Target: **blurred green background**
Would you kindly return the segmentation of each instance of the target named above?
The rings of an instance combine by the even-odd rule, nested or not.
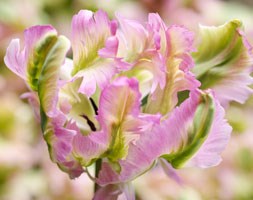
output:
[[[27,90],[23,81],[9,71],[3,63],[3,59],[7,46],[12,38],[23,38],[23,30],[30,26],[38,24],[51,24],[62,34],[69,36],[71,19],[73,15],[83,8],[92,10],[103,9],[108,12],[111,18],[116,11],[126,17],[146,22],[148,12],[158,12],[167,24],[181,24],[196,32],[198,24],[213,25],[219,25],[230,19],[236,18],[242,20],[246,34],[249,40],[253,42],[253,0],[233,0],[229,1],[213,0],[97,0],[0,0],[0,200],[88,200],[92,198],[93,192],[93,187],[92,183],[85,174],[75,180],[69,180],[68,176],[59,170],[50,160],[46,145],[42,138],[39,125],[34,116],[33,111],[26,101],[20,99],[19,96]],[[206,200],[253,200],[253,97],[244,105],[232,104],[227,111],[227,117],[234,129],[231,139],[223,155],[223,162],[218,166],[207,170],[193,169],[179,170],[179,174],[185,182],[184,186],[180,186],[164,174],[160,168],[156,168],[135,181],[136,192],[139,200],[167,200],[171,199],[188,200],[208,199]]]

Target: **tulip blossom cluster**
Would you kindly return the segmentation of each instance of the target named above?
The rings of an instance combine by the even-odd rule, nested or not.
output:
[[[243,34],[240,21],[234,20],[218,27],[201,26],[197,37],[183,26],[173,25],[167,27],[158,14],[149,14],[148,20],[145,24],[116,15],[116,20],[111,20],[102,9],[94,13],[87,10],[82,10],[72,18],[71,40],[61,35],[50,25],[34,26],[25,30],[22,51],[19,39],[12,40],[7,49],[5,60],[7,67],[19,76],[24,79],[30,91],[21,96],[27,98],[40,122],[44,138],[47,143],[51,159],[55,163],[72,178],[78,177],[83,173],[87,173],[98,187],[94,196],[94,200],[124,198],[129,200],[136,199],[130,182],[157,165],[161,165],[169,176],[180,182],[175,169],[191,166],[205,168],[217,165],[221,160],[221,153],[228,142],[232,128],[226,121],[224,108],[228,106],[230,101],[244,103],[253,90],[248,86],[253,83],[250,73],[252,69],[252,49]],[[91,176],[88,167],[96,163],[96,174]],[[73,55],[68,58],[67,53],[71,47]]]

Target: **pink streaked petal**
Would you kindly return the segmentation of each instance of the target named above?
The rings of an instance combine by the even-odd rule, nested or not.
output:
[[[72,145],[73,139],[76,134],[76,132],[77,131],[66,128],[64,128],[64,126],[66,119],[64,115],[60,113],[58,113],[58,115],[53,118],[50,119],[50,128],[46,130],[44,137],[48,144],[50,153],[50,156],[53,162],[57,163],[61,169],[69,174],[70,178],[75,178],[81,175],[83,172],[82,166],[76,161],[72,155],[72,149],[73,149]]]
[[[118,28],[118,22],[116,20],[112,20],[110,26],[111,30],[110,28],[111,32],[111,33],[113,36],[117,34],[116,33]]]
[[[236,101],[240,103],[244,103],[248,97],[252,94],[252,90],[249,86],[253,83],[250,74],[253,69],[253,58],[252,45],[247,40],[242,30],[241,32],[242,23],[238,20],[233,20],[219,27],[210,27],[200,26],[200,38],[204,41],[209,41],[209,43],[201,42],[198,45],[198,51],[192,54],[195,60],[196,66],[192,70],[196,76],[202,83],[202,89],[212,88],[215,92],[222,105],[225,106],[229,105],[229,101]],[[211,47],[213,49],[212,54],[209,53]]]
[[[112,36],[110,37],[106,40],[105,47],[99,50],[98,53],[101,57],[108,58],[114,58],[116,56],[118,49],[118,38],[116,36]]]
[[[102,91],[99,104],[98,117],[102,130],[106,132],[110,141],[109,149],[110,149],[108,157],[109,157],[109,161],[115,162],[119,162],[120,166],[124,165],[124,160],[127,160],[130,149],[132,145],[139,141],[141,135],[145,133],[145,131],[151,128],[154,123],[158,123],[160,116],[149,116],[140,115],[140,101],[141,95],[138,89],[138,81],[133,78],[120,77],[116,79]]]
[[[98,180],[97,180],[100,185],[115,184],[122,182],[130,181],[134,179],[144,173],[152,167],[156,160],[161,154],[162,150],[164,147],[164,140],[166,136],[162,134],[157,135],[154,131],[146,131],[140,135],[140,139],[134,143],[130,144],[128,155],[126,159],[120,161],[121,170],[120,173],[115,172],[109,163],[105,162],[102,164],[102,168],[99,174]]]
[[[187,143],[189,135],[188,134],[189,128],[191,129],[195,113],[197,109],[200,102],[200,96],[203,92],[198,90],[190,92],[190,98],[185,101],[170,114],[168,119],[163,122],[161,126],[154,130],[157,136],[162,133],[166,133],[163,142],[160,146],[162,154],[170,154],[170,152],[174,153],[181,149],[187,147],[188,143]],[[186,163],[186,167],[187,166],[210,167],[218,164],[221,160],[220,155],[224,149],[227,143],[232,129],[224,118],[225,113],[223,108],[220,105],[217,100],[213,96],[215,103],[215,112],[214,116],[209,132],[207,133],[207,137],[203,143],[199,148]],[[209,95],[213,95],[210,91],[206,91]],[[173,138],[173,140],[170,139]]]
[[[81,84],[78,90],[78,92],[83,94],[87,96],[88,97],[90,97],[95,93],[96,89],[96,83],[94,79],[94,74],[92,73],[88,73],[87,71],[83,77],[82,83]]]
[[[36,26],[33,26],[29,28],[24,31],[24,35],[26,50],[26,60],[31,53],[37,42],[41,39],[46,35],[50,33],[51,34],[53,34],[57,35],[57,33],[55,29],[50,25],[40,25]]]
[[[151,168],[155,161],[161,154],[161,148],[164,147],[163,143],[165,135],[163,134],[158,134],[153,131],[153,127],[159,127],[160,123],[161,115],[143,115],[140,117],[142,120],[146,120],[146,125],[143,124],[142,129],[137,130],[140,138],[136,141],[129,143],[129,149],[128,154],[126,158],[119,161],[121,168],[120,173],[115,172],[109,163],[103,161],[101,172],[100,170],[99,176],[97,181],[101,185],[113,184],[130,181],[134,179],[146,171]]]
[[[118,57],[121,57],[128,62],[135,62],[139,55],[144,51],[146,47],[146,43],[148,38],[148,34],[146,30],[139,22],[132,20],[126,19],[121,16],[117,13],[117,18],[119,22],[120,28],[118,32],[117,33],[118,39],[119,37],[119,42]]]
[[[74,68],[72,72],[72,76],[74,73],[74,78],[78,77],[83,79],[79,89],[79,92],[88,96],[89,97],[95,93],[97,86],[102,90],[109,82],[112,77],[120,68],[123,64],[120,67],[116,64],[120,63],[120,60],[116,61],[115,57],[117,53],[118,45],[118,40],[116,36],[117,23],[114,21],[110,21],[107,15],[104,11],[100,10],[94,13],[86,10],[83,10],[73,17],[72,24],[72,42],[73,54]]]
[[[166,81],[166,72],[165,74],[166,68],[165,61],[163,57],[159,53],[152,51],[150,51],[145,54],[146,59],[141,59],[136,65],[136,69],[145,70],[149,71],[153,76],[153,78],[151,87],[150,91],[152,95],[158,86],[162,89],[165,87]]]
[[[185,137],[180,134],[175,135],[175,133],[180,133],[179,129],[182,130],[181,122],[184,121],[185,122],[190,121],[194,114],[193,110],[196,109],[198,102],[198,96],[193,94],[191,99],[190,106],[189,103],[183,105],[183,111],[176,111],[179,113],[179,117],[175,113],[170,116],[170,122],[168,125],[168,121],[163,122],[162,126],[159,124],[155,125],[154,128],[149,131],[145,131],[144,133],[140,135],[140,139],[134,144],[130,145],[128,156],[125,160],[120,161],[121,169],[120,175],[114,172],[108,163],[104,163],[99,178],[100,185],[101,184],[115,183],[123,181],[128,181],[133,179],[140,175],[150,168],[157,158],[166,152],[171,151],[175,147],[177,148],[180,143],[181,145],[181,137]],[[172,141],[171,138],[175,138]]]
[[[241,37],[242,37],[244,46],[247,48],[249,55],[250,53],[252,57],[253,55],[253,47],[246,37],[245,33],[241,30],[239,29],[237,29],[237,31]]]
[[[73,138],[76,133],[74,130],[67,129],[64,127],[65,121],[66,123],[66,118],[62,113],[58,112],[56,117],[50,119],[50,122],[52,126],[53,135],[51,136],[55,139],[51,140],[50,139],[50,143],[52,141],[54,142],[53,149],[53,160],[58,161],[62,161],[70,154],[72,147],[71,143],[72,143]],[[47,138],[47,133],[45,135]]]
[[[219,85],[214,86],[213,89],[215,92],[217,97],[223,106],[227,106],[230,101],[234,101],[238,102],[242,104],[249,98],[249,96],[253,94],[253,90],[249,87],[247,86],[253,84],[253,79],[250,75],[250,74],[246,72],[244,73],[234,74],[228,75],[230,76],[222,80],[219,84]]]
[[[154,125],[160,125],[161,119],[162,119],[162,115],[158,114],[154,115],[146,114],[140,114],[138,117],[139,120],[142,121],[141,126],[140,124],[141,130],[140,128],[141,132],[144,132],[151,129]]]
[[[72,150],[72,143],[75,133],[73,130],[66,129],[62,128],[55,124],[54,123],[55,129],[54,128],[56,138],[56,140],[53,147],[54,149],[55,154],[53,157],[57,160],[54,160],[61,163],[66,161]]]
[[[62,162],[64,163],[59,163],[59,167],[64,171],[68,173],[70,178],[73,179],[74,179],[80,176],[84,171],[84,170],[80,164],[74,160],[70,160],[72,161]]]
[[[78,14],[73,17],[72,24],[72,45],[73,49],[74,63],[78,63],[80,58],[81,59],[85,59],[89,57],[89,53],[95,51],[97,51],[101,48],[95,49],[100,46],[103,47],[106,39],[111,35],[111,28],[110,21],[107,15],[104,11],[100,10],[95,13],[92,12],[87,10],[81,10]],[[113,22],[113,30],[115,26]]]
[[[127,62],[126,62],[121,58],[115,58],[114,61],[118,71],[125,71],[130,70],[133,66],[133,65]]]
[[[173,77],[173,81],[172,84],[168,78],[167,83],[166,81],[167,86],[171,84],[169,94],[170,96],[166,93],[160,88],[157,88],[152,95],[151,95],[147,105],[146,110],[149,113],[157,113],[159,112],[164,115],[166,114],[173,109],[176,105],[178,101],[178,92],[187,90],[190,91],[194,90],[200,86],[200,82],[195,78],[194,74],[189,71],[184,72],[180,70],[177,70]],[[166,102],[164,102],[164,99],[166,99]],[[165,107],[160,107],[163,105]]]
[[[165,24],[159,15],[160,14],[154,13],[150,13],[148,16],[148,22],[155,31],[159,32],[161,29],[165,31],[166,30],[166,26]]]
[[[7,49],[6,54],[4,58],[5,63],[9,69],[13,71],[16,74],[25,80],[27,79],[27,73],[28,61],[29,57],[33,56],[33,51],[36,46],[43,38],[44,37],[49,34],[53,34],[57,35],[56,31],[52,26],[48,25],[44,25],[40,26],[39,25],[37,26],[33,26],[29,28],[24,31],[24,48],[21,52],[20,47],[20,43],[19,39],[16,39],[12,40]]]
[[[95,159],[102,155],[107,149],[108,145],[108,139],[107,135],[103,132],[101,131],[95,132],[91,132],[89,135],[85,136],[81,133],[75,124],[71,124],[72,129],[76,130],[77,134],[74,136],[73,141],[73,153],[74,157],[80,161],[82,165],[87,166]]]
[[[79,90],[79,92],[88,96],[89,97],[95,93],[97,85],[102,91],[106,86],[110,80],[117,71],[117,69],[114,63],[109,60],[100,60],[102,61],[98,62],[91,67],[88,68],[79,72],[75,75],[75,79],[77,77],[83,78]]]
[[[120,173],[115,172],[108,162],[103,162],[101,170],[99,174],[98,181],[100,185],[114,184],[122,182],[130,181],[134,179],[152,167],[152,165],[155,161],[160,155],[161,151],[158,145],[163,142],[159,136],[158,137],[150,131],[146,134],[141,134],[139,140],[134,143],[136,144],[130,143],[129,148],[128,155],[125,160],[120,160],[121,169]]]
[[[200,87],[201,83],[196,79],[194,74],[192,72],[188,71],[189,72],[185,72],[184,77],[185,75],[185,78],[184,84],[182,84],[182,88],[181,86],[179,91],[190,90],[188,91],[194,90]]]
[[[192,91],[189,98],[183,102],[180,106],[175,108],[169,115],[168,119],[162,122],[162,125],[154,130],[154,132],[158,135],[160,135],[165,132],[162,145],[160,146],[163,153],[164,154],[171,152],[176,152],[180,145],[186,144],[187,138],[188,137],[187,132],[188,126],[190,126],[196,110],[200,100],[200,92],[198,91]]]
[[[148,102],[145,108],[145,112],[150,113],[160,113],[164,115],[168,114],[176,105],[178,101],[178,92],[186,90],[191,90],[195,89],[200,86],[200,82],[195,79],[194,75],[188,71],[194,66],[193,60],[190,55],[190,52],[194,50],[193,47],[193,34],[185,28],[181,26],[172,25],[167,29],[158,15],[154,15],[149,25],[160,35],[162,45],[164,42],[167,46],[162,48],[159,52],[164,60],[163,62],[165,70],[161,70],[166,78],[165,83],[162,87],[152,87],[152,92],[148,99]],[[153,84],[153,85],[157,82],[154,82]]]
[[[155,43],[156,49],[161,51],[161,53],[165,53],[166,49],[166,32],[167,28],[165,24],[159,15],[160,14],[151,13],[148,17],[148,27],[150,34],[153,34],[153,38]]]
[[[213,123],[209,134],[206,140],[196,154],[188,161],[186,165],[189,166],[194,166],[204,168],[206,168],[218,165],[221,161],[221,154],[222,152],[225,148],[228,143],[232,129],[232,127],[226,122],[228,121],[224,119],[225,114],[224,110],[217,100],[216,99],[215,106],[215,114]]]
[[[120,122],[121,121],[128,115],[137,116],[140,111],[140,99],[141,95],[138,90],[138,84],[137,80],[133,79],[129,79],[125,77],[121,77],[117,79],[110,85],[103,90],[100,98],[99,107],[99,111],[98,120],[102,126],[104,123],[104,127],[109,127],[114,123]]]
[[[194,61],[191,55],[190,55],[186,53],[185,54],[181,54],[181,55],[177,57],[182,59],[182,62],[181,62],[179,67],[181,70],[186,72],[187,71],[188,71],[194,67]]]
[[[72,40],[74,47],[73,51],[78,50],[78,46],[74,46],[77,45],[78,45],[79,42],[83,42],[85,46],[86,45],[88,44],[84,43],[85,42],[84,38],[83,41],[81,38],[83,37],[82,34],[86,33],[87,30],[85,30],[91,22],[90,22],[92,19],[93,13],[92,11],[84,10],[80,10],[78,14],[73,16],[71,27],[72,33],[71,31]],[[77,47],[77,49],[74,48]]]
[[[168,53],[170,55],[178,55],[186,53],[191,53],[189,52],[195,51],[195,48],[193,46],[194,36],[193,32],[191,32],[187,29],[185,27],[176,25],[173,25],[169,27],[166,32],[167,37]]]
[[[221,105],[226,106],[230,101],[234,101],[238,102],[242,104],[249,98],[249,96],[253,94],[253,90],[249,86],[253,84],[253,79],[250,74],[253,70],[253,48],[252,46],[247,39],[244,32],[239,29],[237,29],[238,34],[242,37],[244,47],[246,48],[245,53],[238,62],[237,66],[232,70],[227,73],[228,74],[223,80],[219,82],[219,84],[214,86],[213,88],[217,96],[217,97],[221,103]]]
[[[4,58],[4,61],[7,67],[13,72],[17,75],[24,79],[26,78],[26,66],[25,62],[26,62],[25,58],[25,54],[24,49],[21,53],[20,50],[20,43],[19,39],[15,39],[11,41],[6,51],[6,54]]]

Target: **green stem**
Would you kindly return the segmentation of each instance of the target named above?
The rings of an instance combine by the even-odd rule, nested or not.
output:
[[[95,178],[98,178],[99,172],[101,168],[102,163],[102,159],[98,159],[95,163]],[[95,182],[94,189],[95,194],[96,192],[99,188],[100,186],[96,183]]]

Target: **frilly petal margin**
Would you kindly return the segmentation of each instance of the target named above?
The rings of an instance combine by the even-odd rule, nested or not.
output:
[[[222,152],[225,148],[229,141],[231,132],[232,132],[232,127],[226,122],[228,121],[224,119],[225,115],[225,111],[224,109],[216,99],[215,104],[215,111],[213,123],[207,138],[206,140],[197,152],[186,164],[186,166],[191,166],[203,168],[206,168],[218,165],[222,160],[221,158],[221,154]]]
[[[23,79],[30,85],[32,89],[34,84],[31,80],[38,78],[38,74],[40,73],[41,68],[44,61],[43,56],[39,58],[36,54],[39,50],[40,53],[45,53],[45,49],[43,45],[46,43],[46,39],[52,36],[56,36],[57,34],[56,30],[50,25],[44,25],[40,26],[33,26],[29,28],[24,31],[24,47],[22,51],[20,49],[20,39],[13,39],[10,43],[7,49],[6,54],[4,58],[4,61],[8,68]]]
[[[160,43],[160,37],[154,34],[152,29],[148,25],[145,27],[140,23],[138,21],[126,19],[119,15],[116,16],[119,22],[119,28],[117,32],[117,35],[119,39],[118,57],[122,57],[125,62],[129,63],[132,69],[123,74],[129,77],[134,77],[138,79],[140,84],[141,89],[147,82],[149,86],[148,92],[153,93],[156,88],[159,87],[163,89],[165,85],[165,66],[164,59],[158,51]],[[149,76],[146,75],[144,79],[141,75],[144,73],[149,74]]]
[[[219,102],[211,91],[201,91],[197,90],[190,93],[190,98],[183,102],[181,106],[177,108],[171,113],[170,117],[166,120],[164,125],[162,125],[160,130],[158,129],[159,132],[165,131],[165,128],[171,127],[167,135],[167,140],[165,143],[163,157],[167,159],[167,161],[171,163],[173,167],[178,168],[186,166],[194,166],[203,168],[215,166],[219,163],[221,159],[220,154],[224,149],[229,140],[232,129],[231,127],[224,118],[225,113]],[[175,138],[172,141],[171,138]]]
[[[147,104],[144,109],[145,112],[154,114],[156,113],[160,113],[166,116],[176,105],[178,102],[178,92],[185,91],[190,91],[195,89],[200,86],[200,82],[195,78],[194,74],[189,71],[194,65],[193,59],[191,57],[190,53],[195,50],[193,46],[193,33],[188,30],[182,26],[173,25],[168,27],[165,26],[163,22],[159,16],[154,14],[149,16],[149,28],[152,33],[158,37],[161,44],[160,47],[159,52],[164,59],[165,68],[164,72],[165,76],[165,84],[164,88],[157,87],[156,89],[148,98]]]
[[[51,119],[47,119],[48,122],[44,132],[44,138],[47,142],[51,160],[56,163],[57,163],[60,169],[65,172],[69,174],[70,178],[75,178],[81,175],[84,171],[82,167],[78,161],[76,161],[72,154],[72,149],[73,149],[72,145],[73,139],[76,134],[75,130],[72,130],[64,127],[66,120],[65,116],[60,113],[58,113],[58,115]]]
[[[135,63],[149,47],[149,43],[148,38],[149,38],[147,30],[146,30],[142,24],[137,21],[133,20],[126,19],[118,14],[116,15],[118,22],[119,20],[119,29],[118,29],[116,34],[119,39],[119,46],[117,56],[124,59],[124,61],[128,62],[129,63]]]
[[[86,10],[81,10],[78,14],[73,17],[72,22],[72,38],[73,60],[74,66],[72,72],[73,77],[74,75],[74,80],[77,78],[81,78],[82,80],[79,90],[79,92],[89,97],[95,93],[97,86],[102,89],[108,84],[113,75],[117,73],[123,65],[120,60],[116,56],[118,48],[118,40],[116,36],[117,23],[114,21],[110,21],[108,16],[104,11],[100,10],[94,13],[90,11]]]
[[[47,118],[47,125],[44,132],[44,137],[47,142],[50,154],[51,160],[56,163],[57,163],[60,169],[69,174],[70,178],[75,178],[79,176],[84,172],[83,168],[90,165],[104,153],[107,147],[107,141],[105,135],[101,132],[92,132],[86,136],[81,133],[79,129],[74,122],[69,122],[66,118],[62,113],[58,112],[58,114],[52,118]]]
[[[26,69],[25,62],[26,62],[25,58],[25,54],[24,49],[21,53],[20,50],[20,43],[19,39],[13,39],[10,43],[7,49],[5,57],[4,56],[4,61],[7,67],[13,72],[20,77],[25,80],[26,78]]]
[[[99,172],[98,183],[102,185],[112,184],[116,184],[120,182],[126,182],[134,179],[152,167],[157,158],[161,157],[166,159],[174,168],[178,168],[186,166],[209,167],[217,165],[220,160],[220,154],[224,149],[227,143],[232,130],[224,118],[224,111],[223,109],[210,91],[202,92],[204,91],[197,90],[190,92],[190,97],[178,107],[171,112],[168,118],[160,123],[154,124],[152,128],[140,134],[140,138],[134,143],[130,143],[128,155],[125,160],[120,160],[121,169],[120,173],[114,171],[109,162],[103,162],[101,171]],[[206,155],[206,159],[201,159]]]
[[[57,106],[58,98],[58,92],[59,86],[58,88],[60,73],[60,69],[62,65],[63,64],[67,53],[70,47],[70,43],[68,39],[67,38],[63,36],[59,36],[54,43],[50,50],[49,50],[44,63],[42,67],[40,75],[38,79],[38,95],[40,100],[41,108],[41,113],[45,112],[45,114],[49,116],[53,116],[56,111],[55,111]]]
[[[217,97],[223,106],[226,106],[229,102],[234,101],[241,103],[244,103],[253,92],[253,91],[249,86],[253,84],[253,78],[249,75],[253,70],[253,56],[252,47],[245,37],[243,31],[241,30],[242,24],[239,20],[233,20],[223,25],[216,27],[200,26],[199,36],[200,40],[196,51],[192,55],[196,64],[192,70],[198,79],[202,82],[201,88],[203,89],[212,88],[215,92]]]
[[[128,144],[136,140],[139,136],[135,131],[142,128],[142,120],[138,116],[140,112],[140,101],[141,95],[138,89],[138,81],[135,79],[130,79],[125,77],[121,77],[116,79],[102,91],[99,103],[98,116],[97,118],[101,126],[102,131],[106,132],[107,136],[109,140],[109,146],[106,155],[110,161],[115,162],[127,156],[128,152]]]

